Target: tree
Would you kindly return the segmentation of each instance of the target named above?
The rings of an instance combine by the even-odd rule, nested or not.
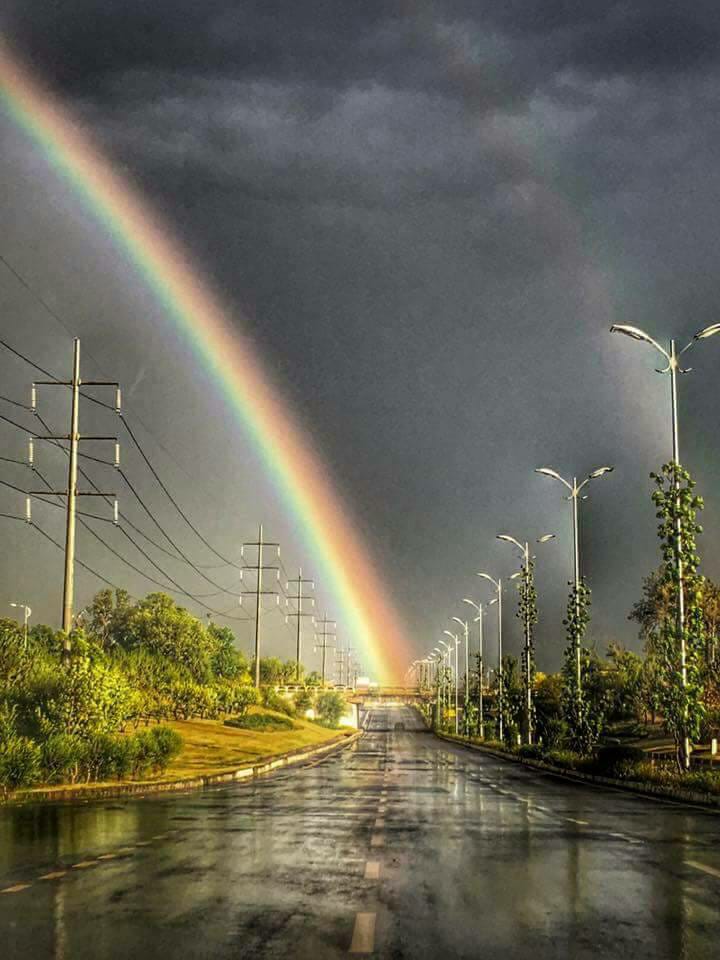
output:
[[[130,619],[134,609],[127,591],[120,589],[113,590],[105,589],[96,594],[88,608],[79,619],[79,625],[85,629],[89,637],[102,648],[106,649],[122,643],[126,640]]]
[[[652,497],[656,510],[663,562],[660,570],[661,586],[667,593],[670,608],[674,615],[666,618],[657,631],[656,646],[662,673],[660,692],[661,707],[666,728],[675,740],[678,765],[681,770],[689,768],[690,741],[699,737],[704,712],[703,693],[703,656],[706,646],[705,618],[703,609],[704,579],[698,572],[699,562],[696,547],[696,536],[703,531],[697,520],[697,514],[703,507],[703,500],[694,493],[695,484],[687,470],[674,461],[663,465],[660,474],[650,474],[656,485]]]
[[[210,623],[207,629],[210,645],[210,665],[213,675],[218,678],[235,679],[249,677],[249,669],[247,660],[244,656],[236,647],[236,637],[228,627],[220,626],[214,623]]]
[[[534,647],[534,628],[538,621],[537,602],[537,593],[534,582],[534,562],[529,556],[523,567],[519,588],[518,610],[516,616],[521,620],[525,634],[525,647],[522,658],[522,670],[524,689],[523,707],[521,713],[525,736],[528,743],[532,743],[535,723],[535,714],[533,704],[533,694],[536,670]]]
[[[215,645],[203,624],[185,609],[176,605],[171,598],[161,593],[153,593],[138,603],[129,616],[127,631],[122,643],[129,648],[142,647],[187,668],[196,682],[207,682],[211,675],[211,658]]]
[[[32,662],[29,652],[26,648],[23,630],[14,619],[0,618],[0,690],[13,687],[20,683],[27,674]]]
[[[590,655],[583,647],[582,643],[589,623],[590,591],[582,578],[579,583],[572,585],[568,601],[566,618],[563,622],[567,632],[567,642],[562,669],[563,683],[563,694],[562,698],[563,716],[567,730],[567,737],[570,748],[584,755],[592,751],[602,730],[603,718],[601,704],[592,702],[586,685]]]
[[[345,700],[342,694],[337,691],[327,690],[320,693],[317,698],[316,705],[316,709],[319,717],[325,724],[331,727],[336,727],[345,711]]]
[[[36,708],[41,731],[47,736],[57,733],[63,733],[88,738],[99,734],[112,733],[119,729],[128,716],[131,699],[131,690],[126,680],[118,670],[85,656],[74,654],[62,672],[55,696]]]

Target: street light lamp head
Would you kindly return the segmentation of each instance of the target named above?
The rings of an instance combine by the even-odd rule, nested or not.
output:
[[[537,539],[537,543],[542,544],[550,541],[556,538],[556,534],[546,534]]]
[[[630,337],[635,340],[654,344],[653,340],[642,330],[636,327],[628,325],[619,325],[613,324],[610,329],[610,332],[617,332]]]
[[[476,575],[490,582],[497,587],[497,581],[487,573],[477,573]]]
[[[497,535],[496,539],[512,543],[515,543],[514,538],[509,535],[503,534],[499,535]]]
[[[534,472],[543,475],[559,480],[562,482],[565,482],[558,472],[550,468],[543,467],[541,468],[536,468]]]
[[[517,571],[513,574],[511,575],[509,579],[513,580],[517,579],[523,575],[523,571],[521,570],[522,571]]]
[[[592,471],[589,475],[589,479],[594,479],[603,475],[610,472],[614,471],[614,466],[604,466]]]
[[[444,630],[443,632],[446,636],[450,637],[453,641],[457,641],[457,635],[453,634],[452,632],[448,630]]]
[[[720,323],[714,323],[704,328],[694,335],[693,340],[697,341],[698,340],[707,338],[720,332]]]
[[[456,622],[465,629],[467,629],[467,622],[456,616],[453,616],[451,619],[455,622]]]
[[[497,603],[498,602],[497,598],[494,598],[489,601],[489,605],[493,605]]]

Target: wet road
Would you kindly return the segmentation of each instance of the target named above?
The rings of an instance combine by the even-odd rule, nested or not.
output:
[[[0,892],[0,954],[4,959],[165,957],[169,958],[284,958],[322,960],[367,951],[386,958],[533,958],[604,958],[716,960],[720,938],[720,815],[579,786],[441,742],[424,732],[408,707],[372,709],[366,736],[353,748],[314,763],[248,784],[143,799],[0,810]]]

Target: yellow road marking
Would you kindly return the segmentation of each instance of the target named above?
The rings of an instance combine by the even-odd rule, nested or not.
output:
[[[376,913],[356,913],[355,923],[352,940],[349,952],[353,954],[367,954],[372,953],[374,949],[375,935]]]
[[[385,841],[383,836],[379,834],[373,834],[371,838],[371,847],[381,847],[385,845]]]
[[[72,865],[72,869],[84,869],[97,864],[97,859],[82,861]]]
[[[380,862],[376,861],[366,861],[364,878],[367,880],[378,880],[380,873]]]
[[[385,822],[384,818],[379,818],[375,820],[374,829],[379,830],[383,829],[385,826]]]
[[[48,880],[52,880],[59,879],[67,875],[67,871],[64,870],[60,871],[56,871],[43,875],[39,879],[44,881]]]
[[[122,855],[129,854],[133,852],[135,848],[132,846],[128,847],[126,847],[120,848],[117,852],[118,855]]]
[[[108,854],[99,855],[97,859],[100,861],[103,861],[115,859],[119,855],[116,853],[106,853]]]
[[[16,893],[26,889],[32,885],[29,883],[19,883],[4,889],[0,890],[0,894],[5,894]]]
[[[136,842],[135,846],[138,847],[142,847],[150,845],[152,842],[152,840],[147,840],[145,841],[140,841]]]

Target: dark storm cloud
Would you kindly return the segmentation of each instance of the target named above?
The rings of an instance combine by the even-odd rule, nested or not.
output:
[[[606,331],[612,319],[653,324],[656,331],[699,326],[720,299],[716,265],[720,132],[720,13],[715,2],[560,0],[393,0],[302,2],[203,0],[67,0],[63,3],[6,1],[1,18],[10,37],[85,121],[109,154],[166,213],[231,303],[249,306],[247,324],[312,428],[420,632],[436,617],[459,572],[476,569],[481,541],[493,564],[492,536],[508,523],[518,535],[546,518],[564,530],[563,504],[532,477],[531,469],[547,457],[562,469],[583,471],[606,459],[616,462],[625,492],[615,517],[600,490],[590,509],[600,519],[586,553],[598,590],[600,627],[620,629],[643,574],[657,561],[644,480],[664,436],[654,381],[634,397],[634,376],[647,375],[640,355],[620,356]],[[634,571],[620,587],[605,571],[625,568],[633,555]],[[558,595],[567,577],[560,561],[549,561]],[[713,460],[700,480],[720,476]]]

